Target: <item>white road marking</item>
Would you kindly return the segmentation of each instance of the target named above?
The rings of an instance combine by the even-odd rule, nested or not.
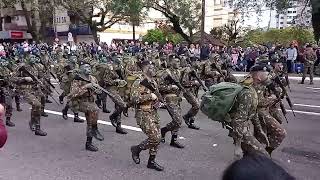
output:
[[[131,126],[123,125],[121,126],[125,129],[126,129],[139,132],[141,132],[143,131],[139,128]],[[46,113],[57,115],[62,116],[62,113],[60,112],[49,110],[45,110]],[[109,125],[107,126],[112,126],[112,124],[111,123],[106,121],[98,120],[98,123],[100,124]],[[68,114],[68,117],[73,118],[74,118],[74,115]],[[85,117],[80,116],[78,117],[84,120],[86,120]]]
[[[298,104],[294,104],[294,106],[308,107],[315,108],[320,108],[320,106],[314,105]]]
[[[307,89],[320,90],[320,88],[308,87],[305,88]]]
[[[289,76],[289,80],[300,80],[303,78],[301,77],[293,76]],[[241,74],[235,73],[233,75],[237,77],[243,77],[249,73],[245,74]],[[319,77],[315,77],[314,80],[315,81],[319,81],[320,79]],[[308,78],[310,77],[306,77],[306,80],[310,79]]]
[[[320,116],[320,113],[312,112],[300,111],[294,110],[295,113],[304,114],[318,116]],[[288,112],[293,112],[290,110],[285,110]]]

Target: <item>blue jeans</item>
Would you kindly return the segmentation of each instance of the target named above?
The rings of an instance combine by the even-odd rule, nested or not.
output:
[[[295,71],[294,68],[294,61],[292,60],[287,60],[287,72],[290,73],[294,72]]]

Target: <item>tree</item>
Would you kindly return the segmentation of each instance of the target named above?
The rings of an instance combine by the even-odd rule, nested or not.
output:
[[[52,22],[53,7],[50,0],[1,0],[2,6],[11,7],[12,7],[17,4],[20,4],[22,8],[23,13],[26,19],[28,30],[32,36],[33,39],[38,42],[44,38],[45,34],[45,27]],[[29,5],[30,9],[27,9]]]
[[[123,21],[130,21],[130,15],[131,17],[131,21],[136,21],[136,16],[138,9],[134,9],[137,7],[141,7],[142,6],[137,6],[133,3],[141,3],[137,0],[132,1],[122,0],[89,0],[85,1],[81,0],[55,0],[56,4],[61,5],[69,11],[73,13],[79,18],[82,23],[88,24],[92,32],[95,42],[97,43],[99,42],[98,38],[97,33],[105,30],[109,28],[116,23]]]
[[[173,44],[177,44],[181,42],[182,42],[183,38],[178,34],[173,32],[167,31],[163,29],[159,28],[154,29],[150,30],[149,30],[147,34],[143,37],[143,41],[151,43],[155,42],[159,42],[161,44],[165,44],[167,40],[173,42]]]
[[[150,1],[146,1],[146,5],[144,5],[148,8],[151,8],[162,13],[172,24],[173,30],[177,33],[181,35],[186,41],[191,42],[191,37],[194,33],[200,29],[201,8],[201,4],[199,1],[191,0],[148,0]]]

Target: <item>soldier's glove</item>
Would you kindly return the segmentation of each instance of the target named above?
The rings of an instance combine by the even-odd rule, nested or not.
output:
[[[26,77],[23,79],[27,82],[32,82],[34,80],[30,77]]]
[[[151,99],[154,101],[158,99],[157,95],[153,93],[151,93]]]

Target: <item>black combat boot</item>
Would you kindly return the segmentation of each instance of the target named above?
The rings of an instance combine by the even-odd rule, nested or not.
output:
[[[20,103],[16,103],[16,110],[19,112],[23,111],[22,110],[20,106]]]
[[[51,104],[53,102],[51,101],[47,98],[46,101],[46,103]]]
[[[64,98],[61,94],[59,97],[59,100],[60,104],[64,104]]]
[[[165,136],[168,131],[169,131],[167,127],[163,127],[162,129],[161,127],[161,142],[164,143],[165,143]]]
[[[92,128],[92,132],[93,138],[94,136],[97,140],[101,141],[105,140],[104,139],[103,135],[99,132],[98,127],[97,125],[93,125]]]
[[[79,118],[79,117],[78,113],[74,113],[74,122],[79,123],[84,123],[84,120]]]
[[[313,81],[310,81],[310,85],[314,85]]]
[[[190,116],[187,114],[183,116],[183,118],[187,126],[191,125],[190,124]]]
[[[140,152],[143,150],[138,146],[140,145],[136,146],[131,146],[132,157],[133,161],[137,164],[140,164],[140,156],[139,158]]]
[[[92,137],[87,137],[86,145],[85,146],[86,150],[94,152],[97,152],[98,150],[98,148],[92,144]]]
[[[114,113],[110,115],[109,118],[111,122],[111,124],[115,127],[117,127],[118,119],[117,117]]]
[[[32,119],[30,122],[29,120],[29,127],[31,131],[35,131],[36,127],[35,128],[35,123]]]
[[[39,123],[35,125],[35,135],[40,136],[47,136],[47,133],[41,130],[40,128],[40,124]]]
[[[200,127],[194,124],[195,120],[193,116],[192,118],[189,118],[190,121],[188,122],[190,122],[188,126],[188,128],[198,130],[200,129]]]
[[[9,127],[14,127],[15,125],[11,120],[11,118],[10,117],[6,117],[6,125]]]
[[[172,135],[170,146],[175,147],[181,149],[185,147],[177,141],[177,137],[179,136],[175,135]]]
[[[159,171],[163,171],[164,169],[165,168],[161,166],[155,162],[155,157],[157,156],[153,155],[150,155],[148,162],[147,168],[152,169]]]
[[[305,79],[301,79],[303,80],[298,84],[304,84]]]
[[[67,120],[68,118],[68,110],[67,105],[64,109],[63,107],[62,114],[63,119]]]
[[[121,122],[118,122],[117,125],[116,129],[116,133],[123,134],[127,134],[128,132],[124,130],[121,126]]]
[[[102,102],[100,98],[98,98],[95,102],[97,106],[101,109],[102,107],[102,103],[101,105]]]

